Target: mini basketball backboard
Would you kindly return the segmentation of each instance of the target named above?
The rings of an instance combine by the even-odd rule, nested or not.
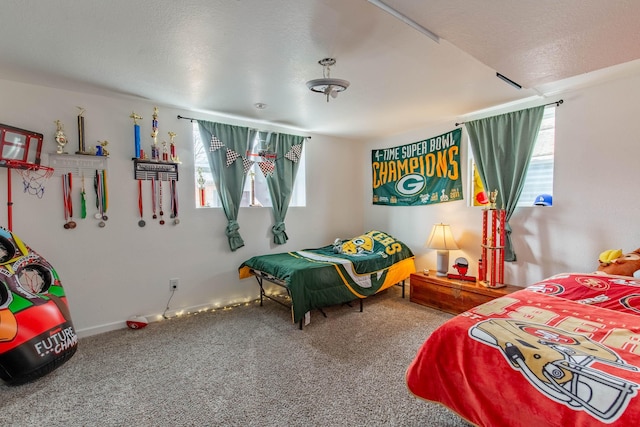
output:
[[[39,133],[18,128],[2,124],[0,124],[0,166],[4,165],[6,160],[13,160],[31,164],[40,165],[41,159],[41,152],[43,141],[43,135]]]

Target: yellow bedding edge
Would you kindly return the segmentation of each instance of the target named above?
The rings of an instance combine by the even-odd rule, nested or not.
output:
[[[378,292],[388,288],[400,282],[409,278],[411,273],[416,272],[414,257],[412,257],[403,260],[395,264],[390,267],[385,280],[383,284]]]

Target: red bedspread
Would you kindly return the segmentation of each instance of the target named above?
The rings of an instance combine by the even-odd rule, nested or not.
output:
[[[640,378],[640,320],[635,302],[640,302],[640,281],[611,276],[583,274],[567,274],[555,276],[528,288],[479,306],[452,319],[433,332],[420,349],[407,371],[406,380],[410,391],[418,397],[441,403],[472,423],[482,426],[571,426],[634,425],[640,422],[640,398],[638,394]],[[574,298],[583,302],[575,302],[565,298]]]

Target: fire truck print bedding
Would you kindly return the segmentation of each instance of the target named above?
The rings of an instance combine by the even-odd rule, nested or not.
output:
[[[406,372],[406,380],[410,392],[423,399],[440,403],[477,426],[570,426],[635,425],[640,418],[640,346],[640,280],[628,277],[597,274],[571,274],[555,276],[517,292],[476,307],[449,320],[430,335],[420,349]]]

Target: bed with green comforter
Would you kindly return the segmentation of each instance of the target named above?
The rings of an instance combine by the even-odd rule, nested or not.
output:
[[[297,251],[256,256],[244,261],[239,268],[239,278],[258,277],[260,285],[263,278],[285,287],[291,299],[292,318],[294,322],[300,322],[308,311],[368,297],[409,278],[410,274],[415,271],[414,256],[409,247],[399,240],[382,231],[372,230],[362,235],[346,240],[337,239],[333,244],[318,248]]]

